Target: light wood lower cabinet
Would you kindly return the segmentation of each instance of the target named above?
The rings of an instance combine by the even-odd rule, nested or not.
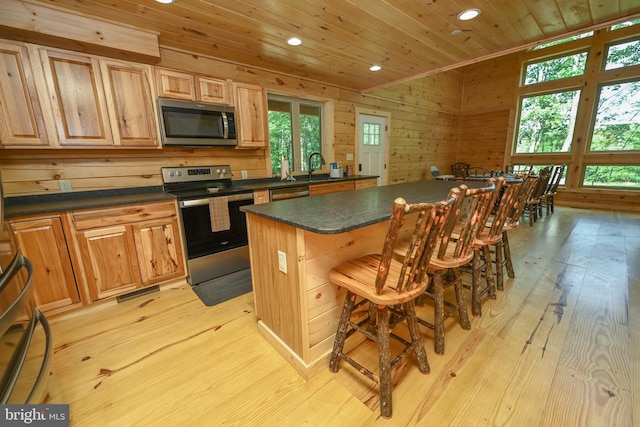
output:
[[[375,187],[377,186],[377,178],[371,178],[367,179],[363,179],[354,181],[356,190],[361,189]]]
[[[309,186],[309,190],[310,196],[314,196],[332,193],[354,190],[355,188],[354,181],[339,181],[341,182],[330,183],[314,184]]]
[[[141,288],[184,276],[185,268],[181,237],[176,213],[175,202],[162,202],[141,205],[82,211],[72,213],[72,226],[76,231],[75,236],[78,248],[78,258],[84,273],[84,277],[91,302],[130,292]]]
[[[175,200],[69,212],[45,216],[12,219],[9,223],[14,243],[34,265],[35,295],[37,306],[43,311],[59,311],[131,292],[141,288],[184,277],[186,272],[181,232],[179,227]]]
[[[141,283],[133,234],[130,226],[121,226],[107,227],[79,232],[77,237],[91,301],[95,301],[131,291],[141,287]]]
[[[179,224],[176,217],[154,221],[147,221],[133,225],[134,238],[136,246],[142,283],[144,285],[148,285],[174,278],[185,276],[184,258],[180,238]]]
[[[10,227],[18,246],[22,252],[31,262],[34,268],[35,296],[36,303],[41,311],[48,311],[72,306],[81,302],[68,249],[67,241],[60,216],[54,216],[24,220],[10,221]]]

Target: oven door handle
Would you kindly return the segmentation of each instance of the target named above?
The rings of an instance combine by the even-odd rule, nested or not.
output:
[[[184,200],[179,202],[179,207],[183,208],[207,205],[212,197],[207,197],[202,199],[188,200]],[[246,200],[253,200],[253,193],[245,193],[241,194],[236,194],[227,196],[229,202],[232,202]],[[217,197],[222,197],[220,196],[214,196]]]

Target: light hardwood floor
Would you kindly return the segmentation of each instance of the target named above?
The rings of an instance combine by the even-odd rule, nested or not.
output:
[[[461,330],[455,317],[447,321],[445,355],[435,355],[430,332],[423,332],[432,373],[421,375],[412,359],[393,392],[394,417],[388,421],[379,416],[377,392],[368,381],[343,362],[337,375],[326,370],[307,382],[258,334],[251,293],[214,307],[205,307],[185,283],[119,304],[111,304],[51,320],[55,339],[54,374],[50,381],[49,402],[70,404],[72,426],[269,426],[274,425],[355,426],[378,425],[472,426],[495,425],[518,426],[640,426],[640,215],[559,207],[532,227],[525,224],[509,235],[517,278],[505,282],[505,291],[483,305],[483,318],[472,318],[472,331]],[[375,350],[369,348],[372,362],[375,367]]]

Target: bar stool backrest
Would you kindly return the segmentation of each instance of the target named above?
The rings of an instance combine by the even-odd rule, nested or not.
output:
[[[421,203],[409,204],[402,197],[395,199],[375,283],[376,293],[381,294],[388,277],[390,265],[394,254],[395,244],[406,214],[417,213],[416,224],[404,258],[397,284],[395,288],[398,293],[409,291],[421,285],[427,278],[427,269],[436,245],[443,237],[443,228],[463,197],[461,192],[457,187],[450,190],[446,200],[436,203]]]

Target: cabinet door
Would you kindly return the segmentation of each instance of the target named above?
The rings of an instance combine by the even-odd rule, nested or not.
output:
[[[156,85],[159,98],[160,97],[179,99],[194,101],[196,100],[196,93],[194,83],[194,76],[190,74],[162,68],[155,68]]]
[[[133,233],[130,226],[121,226],[123,225],[89,230],[78,233],[77,237],[90,295],[93,301],[132,291],[141,286],[140,276],[137,259]]]
[[[197,86],[197,99],[200,101],[228,105],[232,104],[230,86],[229,82],[225,80],[216,79],[203,76],[196,76]]]
[[[64,234],[61,219],[56,217],[12,222],[11,227],[21,251],[31,262],[34,268],[35,296],[36,303],[40,310],[45,311],[71,305],[80,302],[80,299]]]
[[[33,71],[30,64],[28,51],[26,47],[19,44],[15,44],[2,41],[0,45],[0,145],[7,147],[45,147],[49,145],[49,141],[45,128],[43,113]]]
[[[176,218],[167,218],[161,220],[138,223],[133,225],[138,258],[140,266],[140,272],[143,285],[148,285],[183,276],[185,275],[185,268],[178,223]]]
[[[155,100],[155,92],[152,85],[152,66],[114,60],[101,59],[100,64],[107,105],[115,146],[126,147],[154,148],[159,146]]]
[[[236,107],[236,112],[238,116],[238,148],[266,148],[269,144],[269,140],[267,116],[267,103],[265,91],[259,86],[235,83]]]
[[[108,112],[101,80],[98,60],[90,56],[49,49],[41,49],[40,53],[56,123],[61,146],[112,146],[113,142],[108,117]]]

